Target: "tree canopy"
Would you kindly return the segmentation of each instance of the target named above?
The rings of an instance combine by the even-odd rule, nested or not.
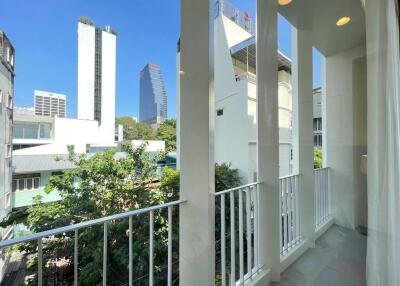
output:
[[[166,151],[176,151],[176,119],[166,119],[157,129],[152,126],[148,124],[137,122],[131,117],[126,116],[116,118],[116,125],[120,124],[124,126],[124,140],[160,140],[165,141],[166,147]]]

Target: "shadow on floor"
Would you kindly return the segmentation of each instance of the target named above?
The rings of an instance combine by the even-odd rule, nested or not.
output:
[[[323,235],[317,240],[315,249],[310,249],[286,270],[281,274],[281,283],[271,283],[270,286],[362,286],[366,285],[365,275],[366,263],[366,253],[367,237],[360,234],[356,231],[334,225]]]

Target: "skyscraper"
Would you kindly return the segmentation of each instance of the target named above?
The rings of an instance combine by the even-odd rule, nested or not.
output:
[[[162,124],[167,117],[167,96],[165,87],[163,77],[160,66],[155,64],[147,64],[142,70],[140,74],[140,108],[139,121],[145,123],[150,124],[158,127],[161,123]]]
[[[59,117],[66,117],[66,95],[60,94],[50,92],[35,90],[34,93],[34,101],[35,115],[51,116],[53,117],[57,115]]]
[[[15,75],[14,70],[14,65],[15,61],[14,54],[14,49],[4,32],[0,31],[0,221],[11,211],[11,194],[12,162],[12,129],[13,107],[14,85],[14,79]],[[4,229],[0,229],[0,239],[7,239],[4,236]],[[2,274],[3,261],[0,257],[0,277]]]
[[[114,142],[115,128],[115,82],[116,60],[116,32],[112,30],[109,26],[103,29],[95,26],[93,22],[87,18],[81,17],[78,24],[78,119],[98,120],[99,125],[102,138],[105,142]]]

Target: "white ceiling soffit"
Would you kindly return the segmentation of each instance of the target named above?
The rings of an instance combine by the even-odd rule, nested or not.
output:
[[[365,16],[363,6],[360,0],[294,0],[289,5],[283,6],[279,6],[279,13],[287,19],[291,24],[299,29],[312,29],[313,33],[313,46],[326,56],[332,55],[361,45],[365,43]],[[351,21],[346,25],[340,27],[336,26],[337,19],[346,16],[351,17]]]

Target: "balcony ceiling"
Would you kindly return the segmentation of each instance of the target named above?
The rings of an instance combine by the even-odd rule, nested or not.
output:
[[[364,10],[360,0],[293,0],[293,2],[285,6],[279,6],[279,13],[287,19],[291,24],[299,29],[311,28],[313,32],[313,46],[326,56],[329,56],[358,46],[365,43],[365,19]],[[351,17],[351,21],[347,25],[340,27],[336,26],[337,19],[346,16]]]

